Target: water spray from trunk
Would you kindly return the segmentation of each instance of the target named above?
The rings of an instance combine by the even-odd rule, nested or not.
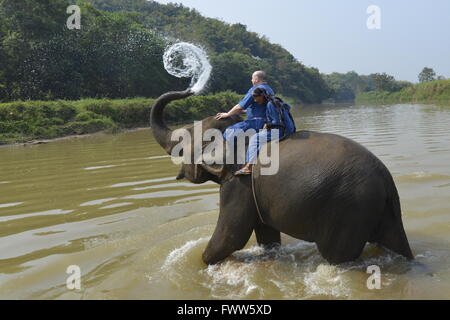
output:
[[[184,42],[179,42],[167,48],[163,56],[164,66],[168,73],[179,78],[184,78],[188,77],[192,78],[191,83],[188,89],[198,95],[204,88],[210,77],[212,68],[208,60],[207,55],[204,50],[192,44]]]

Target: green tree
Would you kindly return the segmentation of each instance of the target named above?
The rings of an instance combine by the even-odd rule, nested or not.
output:
[[[399,91],[409,87],[412,87],[413,85],[414,84],[408,81],[397,81],[397,85],[398,89],[397,91]]]
[[[267,70],[269,66],[267,62],[261,59],[256,59],[244,54],[236,52],[227,52],[211,57],[213,69],[212,77],[208,89],[211,92],[217,92],[229,90],[239,93],[245,93],[251,85],[250,76],[255,70],[263,69]]]
[[[31,55],[33,50],[43,42],[48,41],[51,37],[59,32],[64,28],[67,15],[66,8],[70,3],[66,0],[44,0],[40,1],[28,0],[0,0],[0,15],[1,27],[4,33],[0,43],[1,71],[3,75],[4,90],[3,99],[13,99],[20,98],[20,68],[27,60]]]
[[[364,75],[358,75],[355,71],[351,71],[346,73],[339,73],[335,72],[327,75],[324,74],[323,76],[327,84],[332,90],[331,99],[336,102],[346,102],[353,101],[356,95],[362,92],[365,92],[375,90],[372,77]]]
[[[379,74],[381,73],[376,73],[371,75],[374,81],[374,85],[376,90],[379,91],[386,91],[391,92],[398,91],[399,87],[394,77],[385,73]]]
[[[422,71],[420,72],[418,76],[420,84],[421,83],[428,82],[436,80],[436,74],[434,70],[432,68],[424,67]]]

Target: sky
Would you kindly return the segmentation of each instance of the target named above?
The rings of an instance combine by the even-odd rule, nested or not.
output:
[[[328,0],[228,0],[224,1],[210,0],[156,0],[161,3],[176,2],[190,8],[194,8],[206,17],[217,18],[228,23],[241,23],[246,25],[248,30],[266,36],[273,43],[280,44],[305,65],[315,67],[323,73],[355,71],[359,74],[381,73],[385,72],[400,80],[418,82],[418,75],[424,67],[432,67],[437,74],[450,79],[450,0]],[[373,21],[374,12],[366,12],[372,4],[379,8],[379,29],[368,29],[367,20]]]

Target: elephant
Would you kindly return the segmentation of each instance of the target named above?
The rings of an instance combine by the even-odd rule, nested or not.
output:
[[[281,233],[306,241],[315,243],[322,257],[331,264],[339,264],[356,260],[361,254],[367,242],[386,248],[410,260],[414,259],[402,222],[400,201],[396,186],[388,169],[377,157],[362,145],[348,138],[334,134],[300,130],[279,142],[279,171],[273,175],[261,175],[261,162],[254,165],[252,175],[235,176],[236,165],[230,164],[214,165],[203,163],[183,163],[176,179],[186,179],[197,185],[211,180],[220,185],[220,209],[216,227],[202,255],[203,262],[208,265],[219,263],[236,251],[244,247],[254,231],[257,243],[265,248],[278,247],[281,243]],[[163,119],[163,111],[166,105],[172,101],[185,98],[193,94],[189,90],[165,93],[156,100],[151,110],[150,121],[151,129],[157,142],[170,154],[177,141],[171,141],[172,130],[167,127]],[[240,116],[234,116],[218,120],[211,116],[202,120],[203,131],[214,127],[222,131],[241,120]],[[188,132],[193,130],[193,125],[184,127]]]

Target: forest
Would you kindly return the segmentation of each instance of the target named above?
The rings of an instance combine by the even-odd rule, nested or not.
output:
[[[81,28],[69,30],[66,26],[67,14],[66,10],[70,3],[66,0],[44,0],[40,1],[26,0],[0,0],[0,101],[27,100],[52,100],[59,99],[74,100],[84,98],[126,98],[143,97],[154,98],[167,91],[185,88],[189,80],[173,78],[165,71],[162,62],[162,56],[167,45],[180,40],[200,45],[207,51],[213,67],[213,73],[206,92],[213,93],[230,90],[241,94],[248,90],[250,75],[255,70],[264,68],[270,76],[270,83],[277,92],[306,103],[319,103],[332,94],[324,79],[316,68],[305,66],[280,45],[270,43],[265,37],[248,31],[244,24],[228,24],[217,19],[205,18],[196,11],[176,4],[163,5],[153,1],[137,0],[102,0],[80,1],[76,3],[81,9]]]

